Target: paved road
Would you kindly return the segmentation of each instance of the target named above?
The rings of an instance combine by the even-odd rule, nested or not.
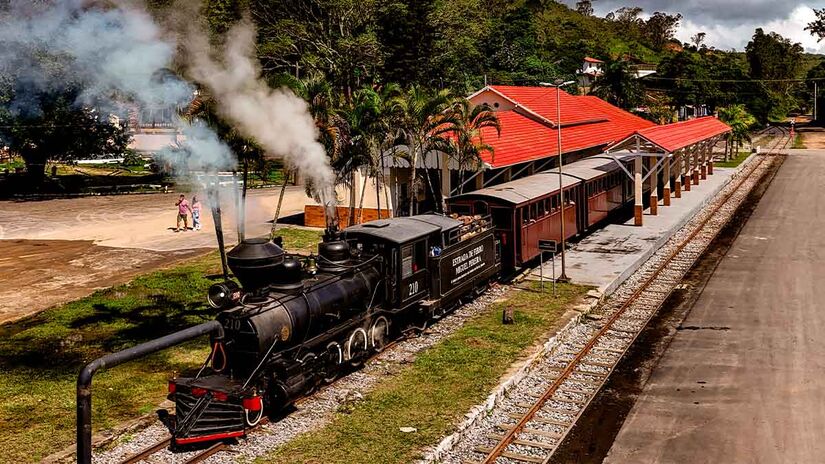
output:
[[[719,267],[658,365],[618,435],[605,462],[610,463],[802,463],[825,462],[825,256],[825,183],[825,150],[792,152]]]

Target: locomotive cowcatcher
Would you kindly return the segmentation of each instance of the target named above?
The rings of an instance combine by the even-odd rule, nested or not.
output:
[[[229,281],[213,286],[208,294],[211,306],[221,309],[217,317],[225,335],[211,337],[212,353],[195,377],[179,377],[169,381],[169,397],[177,405],[172,438],[177,445],[241,436],[260,421],[266,412],[279,411],[322,384],[362,364],[364,360],[407,329],[423,326],[456,306],[464,298],[480,293],[500,272],[498,247],[489,216],[453,217],[429,214],[378,220],[337,231],[329,228],[315,255],[301,256],[285,253],[278,240],[254,239],[245,240],[227,254],[228,264],[242,288]]]

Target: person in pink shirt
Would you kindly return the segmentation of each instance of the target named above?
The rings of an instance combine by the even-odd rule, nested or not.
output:
[[[184,195],[182,193],[175,205],[178,206],[178,211],[176,227],[175,232],[178,232],[180,229],[181,220],[184,224],[184,231],[188,230],[188,214],[192,211],[188,201],[186,200]]]
[[[201,230],[200,214],[201,212],[201,204],[197,197],[198,196],[193,196],[192,201],[191,207],[191,211],[193,223],[193,230]]]

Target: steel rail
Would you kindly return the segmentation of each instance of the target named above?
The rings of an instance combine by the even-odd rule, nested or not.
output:
[[[492,448],[482,462],[482,464],[492,464],[506,452],[506,448],[512,444],[527,425],[553,396],[564,382],[575,372],[577,367],[591,351],[596,344],[605,334],[611,330],[613,325],[638,298],[646,290],[653,284],[662,272],[697,236],[714,216],[741,187],[748,178],[758,169],[768,156],[774,153],[784,139],[781,150],[785,148],[790,141],[790,136],[782,127],[778,127],[782,137],[771,149],[769,154],[761,155],[759,162],[745,175],[741,176],[738,183],[692,232],[667,257],[656,269],[651,276],[642,283],[611,316],[603,326],[590,338],[585,346],[570,360],[565,368],[515,425],[505,432],[494,448]],[[610,371],[604,377],[604,381],[609,377]],[[572,429],[573,422],[566,430]],[[545,461],[552,455],[552,451]]]

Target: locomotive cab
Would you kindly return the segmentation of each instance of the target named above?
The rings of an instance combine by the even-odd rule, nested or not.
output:
[[[426,310],[427,316],[437,315],[458,300],[459,296],[466,294],[468,290],[485,284],[500,271],[499,252],[489,217],[450,217],[433,214],[374,221],[347,228],[343,236],[357,248],[381,251],[384,261],[388,264],[385,272],[388,310],[395,312],[404,310],[416,305]]]

